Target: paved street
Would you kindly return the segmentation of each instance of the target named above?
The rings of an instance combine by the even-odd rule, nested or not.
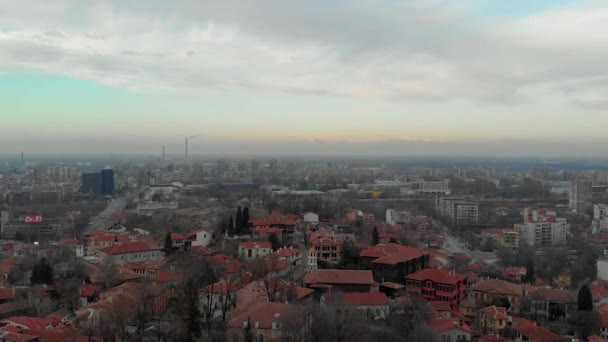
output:
[[[492,252],[472,251],[462,242],[454,235],[446,229],[446,242],[444,247],[447,252],[451,254],[456,253],[465,253],[471,256],[475,262],[479,263],[494,264],[498,261],[497,258],[496,253]]]

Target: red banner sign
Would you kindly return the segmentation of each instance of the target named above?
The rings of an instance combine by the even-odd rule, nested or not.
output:
[[[34,214],[24,215],[24,223],[28,224],[41,223],[44,221],[43,216],[41,215]]]

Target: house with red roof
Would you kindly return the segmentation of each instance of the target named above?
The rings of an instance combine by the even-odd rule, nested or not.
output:
[[[373,275],[372,271],[366,270],[353,270],[331,269],[320,269],[315,272],[307,273],[304,277],[304,283],[306,287],[313,289],[321,293],[332,291],[349,292],[370,292],[371,288],[374,283]]]
[[[9,302],[13,302],[15,298],[15,288],[16,287],[13,286],[9,287],[0,287],[0,304],[9,303]]]
[[[137,262],[153,260],[162,260],[164,257],[161,247],[151,242],[143,241],[130,241],[117,245],[113,245],[99,250],[100,256],[103,260],[107,260],[113,264],[119,264],[133,262]]]
[[[511,282],[521,283],[527,272],[526,268],[524,267],[507,267],[500,270],[502,279]]]
[[[353,307],[367,315],[367,320],[379,320],[388,318],[390,309],[389,306],[389,298],[384,293],[378,292],[366,292],[362,293],[332,293],[326,294],[321,297],[321,303],[328,305],[335,305],[340,306]]]
[[[302,264],[302,251],[298,248],[294,248],[292,246],[288,247],[282,247],[277,250],[270,253],[269,257],[275,260],[282,261],[286,261],[290,267],[298,266]]]
[[[223,279],[200,289],[199,296],[200,305],[203,315],[214,317],[227,317],[229,313],[235,306],[237,293],[242,288],[251,283],[252,279],[251,274],[246,273],[237,276]]]
[[[556,334],[549,330],[536,325],[535,322],[523,322],[516,325],[515,328],[517,339],[519,341],[549,342],[565,342],[570,341],[570,339]]]
[[[479,325],[481,329],[483,334],[494,333],[498,334],[506,328],[508,319],[506,308],[502,307],[498,307],[493,305],[479,310],[478,316],[479,318]]]
[[[21,316],[14,316],[0,321],[0,324],[13,326],[22,329],[46,329],[47,327],[51,327],[53,322],[52,319],[46,318],[37,317]]]
[[[305,333],[310,329],[311,323],[311,316],[304,308],[299,306],[281,303],[274,303],[268,302],[255,305],[237,314],[233,315],[226,325],[226,341],[245,341],[244,330],[249,328],[256,341],[275,341],[300,340],[301,333]],[[293,336],[289,336],[291,330],[296,330]],[[290,329],[284,329],[283,327],[288,325]]]
[[[472,296],[475,300],[477,304],[483,307],[490,305],[495,302],[507,300],[510,304],[508,312],[519,312],[522,298],[524,293],[524,289],[521,285],[512,283],[497,279],[486,279],[488,280],[483,280],[476,283],[472,290]]]
[[[311,230],[308,234],[309,238],[308,237],[309,244],[315,251],[317,257],[317,261],[321,260],[322,261],[332,263],[338,263],[340,260],[342,241],[331,232],[324,230],[318,230],[313,232]]]
[[[261,218],[255,218],[250,220],[249,223],[252,230],[255,231],[261,228],[277,228],[282,229],[283,233],[289,234],[293,233],[298,219],[299,219],[299,215],[284,215],[274,212],[269,215],[265,217]]]
[[[170,237],[172,248],[176,249],[180,249],[183,248],[185,243],[186,239],[185,235],[178,233],[172,232],[174,233],[170,233]]]
[[[239,257],[243,259],[248,261],[253,260],[267,256],[272,251],[272,246],[270,242],[266,241],[247,241],[239,243]]]
[[[377,244],[379,245],[369,247],[360,253],[360,261],[369,268],[373,270],[374,279],[378,282],[383,282],[387,281],[399,283],[404,283],[406,276],[419,270],[429,267],[430,259],[430,253],[420,249],[398,244]]]
[[[455,307],[459,305],[466,297],[466,287],[467,283],[465,275],[455,272],[442,269],[436,269],[426,268],[410,274],[406,276],[406,291],[417,294],[428,301],[441,301],[446,302]]]
[[[442,341],[463,341],[461,342],[471,341],[473,333],[472,329],[466,324],[457,319],[453,319],[434,319],[429,322],[429,325],[432,331],[440,337]]]
[[[92,303],[97,300],[101,291],[101,287],[97,285],[91,284],[85,284],[80,287],[79,292],[79,303],[80,307],[84,307]]]

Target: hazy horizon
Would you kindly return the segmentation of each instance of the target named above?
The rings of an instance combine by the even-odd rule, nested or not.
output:
[[[183,0],[171,1],[102,1],[87,5],[75,0],[42,1],[0,2],[0,154],[42,154],[160,154],[162,144],[171,155],[184,154],[184,137],[198,135],[190,141],[190,155],[230,155],[241,154],[280,155],[553,157],[608,158],[606,130],[608,126],[608,72],[604,64],[608,57],[608,4],[604,1],[538,1],[516,0],[505,3],[488,0],[455,1],[323,1],[289,2],[276,0],[206,1]]]

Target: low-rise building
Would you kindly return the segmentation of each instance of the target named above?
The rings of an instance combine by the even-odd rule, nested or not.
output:
[[[382,282],[389,281],[403,284],[407,275],[429,267],[430,259],[430,253],[423,250],[407,246],[396,244],[377,244],[379,245],[369,247],[360,253],[360,262],[373,270],[374,278],[377,282]]]
[[[162,260],[164,256],[161,250],[162,248],[157,245],[156,244],[144,241],[132,241],[104,248],[99,251],[101,259],[108,260],[110,263],[117,264],[132,262],[136,262],[152,260]]]
[[[246,242],[241,242],[239,245],[239,257],[246,260],[251,260],[264,257],[270,254],[272,247],[271,243],[267,241],[248,241]]]
[[[577,305],[577,299],[576,294],[570,291],[561,289],[539,288],[535,291],[530,293],[529,296],[532,303],[532,314],[535,321],[542,325],[549,324],[554,324],[558,323],[567,324],[572,316],[572,315],[576,313]]]
[[[519,312],[521,305],[521,299],[523,295],[523,287],[520,285],[497,279],[486,279],[488,280],[483,280],[476,283],[472,290],[472,297],[475,299],[478,306],[483,307],[499,302],[507,300],[509,303],[509,312]]]
[[[499,334],[506,328],[508,319],[506,308],[502,307],[498,307],[493,305],[479,310],[478,316],[479,318],[479,325],[481,329],[483,334],[487,334],[492,333]]]
[[[428,301],[438,301],[447,302],[454,306],[458,306],[466,297],[466,276],[458,273],[442,269],[435,269],[427,268],[413,273],[406,276],[406,288],[408,292],[418,294]]]
[[[185,236],[185,243],[189,246],[209,246],[213,238],[213,233],[208,230],[204,229],[200,229],[189,233]]]
[[[251,307],[244,312],[234,316],[226,323],[226,340],[231,342],[235,341],[242,342],[247,340],[244,332],[249,329],[255,341],[280,341],[291,340],[296,341],[311,328],[311,321],[310,314],[302,308],[293,305],[280,303],[261,303]],[[288,325],[290,329],[283,329]]]
[[[473,332],[471,328],[466,324],[459,320],[450,318],[451,319],[437,319],[431,320],[429,324],[432,331],[440,337],[442,342],[466,342],[471,341],[472,336]]]
[[[368,320],[375,320],[386,319],[388,318],[390,309],[389,304],[389,298],[384,293],[378,292],[367,292],[365,293],[335,293],[323,295],[320,302],[330,305],[335,305],[353,307],[365,314]]]
[[[366,270],[352,270],[330,269],[318,269],[316,272],[308,273],[304,276],[304,283],[306,287],[314,289],[320,292],[336,291],[347,292],[370,292],[371,288],[374,283],[373,275],[372,271]]]

